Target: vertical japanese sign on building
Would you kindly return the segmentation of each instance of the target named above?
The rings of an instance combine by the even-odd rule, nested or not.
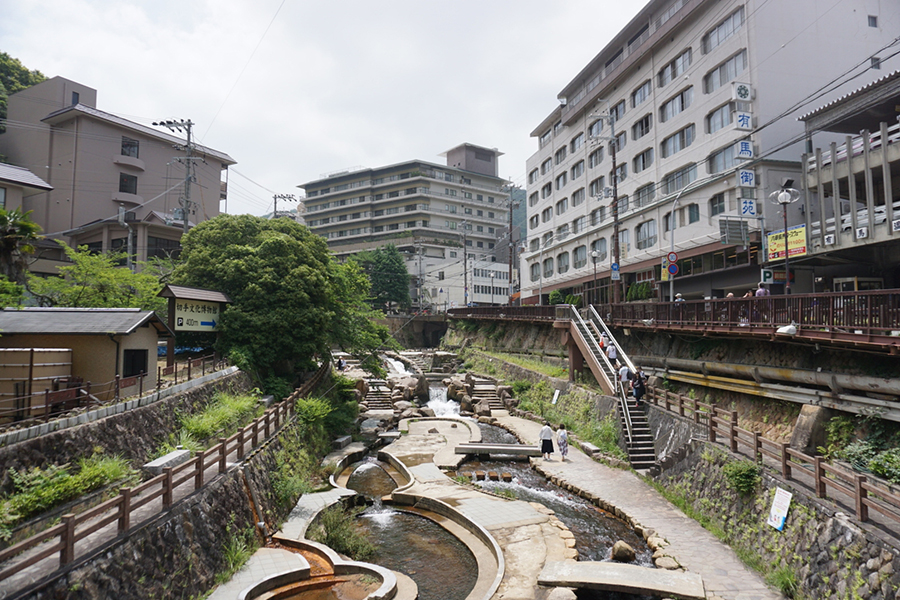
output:
[[[205,331],[210,332],[215,330],[219,320],[220,303],[193,300],[177,299],[175,303],[175,329],[179,331]]]

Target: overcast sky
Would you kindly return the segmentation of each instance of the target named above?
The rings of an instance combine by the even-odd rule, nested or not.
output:
[[[332,172],[358,166],[373,167],[414,159],[443,163],[440,153],[464,141],[501,150],[500,175],[524,187],[525,160],[538,146],[529,134],[556,105],[556,95],[645,3],[641,0],[565,0],[348,1],[270,0],[143,1],[129,0],[0,0],[0,49],[49,77],[58,75],[98,89],[98,108],[145,124],[165,118],[193,119],[198,141],[232,156],[237,162],[230,175],[228,213],[270,213],[273,194],[302,193],[296,186]]]

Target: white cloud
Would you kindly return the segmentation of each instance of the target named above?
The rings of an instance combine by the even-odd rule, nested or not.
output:
[[[556,95],[640,8],[641,4],[591,0],[548,3],[535,0],[379,1],[213,0],[203,2],[51,0],[12,3],[6,0],[0,25],[1,50],[49,76],[63,76],[98,89],[98,108],[145,123],[164,118],[192,118],[202,142],[234,157],[239,172],[276,193],[298,193],[297,185],[348,166],[377,166],[416,158],[441,163],[438,154],[464,141],[501,149],[500,175],[524,184],[525,159],[537,148],[529,134],[554,107]],[[271,194],[232,173],[228,212],[265,213],[271,202]]]

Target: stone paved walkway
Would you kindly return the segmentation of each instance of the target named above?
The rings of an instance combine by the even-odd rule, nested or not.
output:
[[[553,460],[531,459],[541,471],[577,488],[596,495],[633,517],[645,527],[653,529],[670,544],[665,553],[674,557],[687,571],[702,575],[709,600],[780,600],[784,596],[767,586],[762,577],[743,564],[731,548],[721,542],[696,522],[685,515],[632,472],[608,467],[591,459],[570,445],[569,459],[562,463],[556,453]],[[537,443],[541,424],[494,411],[499,423],[516,432],[525,443]]]

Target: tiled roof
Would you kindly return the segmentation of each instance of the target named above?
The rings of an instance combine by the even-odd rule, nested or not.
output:
[[[31,334],[66,334],[83,335],[87,334],[100,335],[112,334],[117,335],[128,335],[143,325],[149,323],[156,328],[159,333],[172,336],[172,333],[153,311],[145,311],[135,308],[34,308],[30,307],[21,309],[7,308],[0,310],[0,335]]]
[[[27,169],[10,164],[0,163],[0,181],[18,184],[24,187],[46,190],[53,190],[51,186]]]
[[[170,284],[165,286],[158,295],[164,297],[172,297],[180,299],[213,302],[218,302],[231,303],[230,298],[222,292],[191,287],[172,285]]]
[[[136,123],[110,113],[82,104],[76,104],[50,113],[43,121],[61,121],[66,119],[70,113],[81,113],[126,128],[141,132],[148,136],[157,138],[172,144],[184,144],[185,140],[181,138],[165,133],[157,129]],[[199,153],[215,157],[222,162],[229,165],[237,164],[235,160],[225,153],[200,145],[195,146]]]

